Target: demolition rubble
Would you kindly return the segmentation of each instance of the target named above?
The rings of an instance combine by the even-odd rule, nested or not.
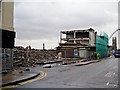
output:
[[[14,54],[13,55],[13,66],[16,67],[22,66],[23,67],[30,66],[34,66],[36,64],[41,64],[45,62],[55,61],[56,60],[56,56],[57,56],[56,50],[52,49],[46,50],[47,49],[42,50],[44,49],[31,49],[31,47],[29,46],[25,48],[21,46],[17,46],[19,47],[15,47],[13,50]]]

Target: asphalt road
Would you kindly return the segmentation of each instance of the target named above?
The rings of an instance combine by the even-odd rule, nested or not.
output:
[[[16,88],[114,88],[118,87],[118,59],[113,57],[114,58],[110,58],[104,59],[102,61],[83,66],[62,66],[62,65],[51,68],[47,68],[37,67],[41,70],[45,72],[46,72],[47,76],[42,79],[29,83],[22,85]]]

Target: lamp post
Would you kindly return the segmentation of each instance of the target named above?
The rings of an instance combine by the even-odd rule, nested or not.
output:
[[[110,40],[114,34],[118,31],[118,47],[120,50],[120,39],[119,41],[120,37],[120,28],[119,28],[113,32],[110,36],[108,40],[109,42]]]
[[[114,31],[109,38],[109,41],[113,35],[118,31],[118,38],[120,34],[120,29],[118,29]]]
[[[120,48],[120,39],[119,41],[120,37],[120,29],[118,29],[114,31],[109,38],[109,41],[113,35],[118,31],[118,48]]]

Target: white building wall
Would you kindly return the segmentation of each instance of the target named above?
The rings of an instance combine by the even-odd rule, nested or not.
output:
[[[86,58],[86,55],[87,53],[85,49],[80,49],[79,52],[80,58]]]
[[[1,29],[1,22],[2,24],[1,20],[2,16],[1,18],[2,14],[1,16],[1,10],[2,6],[1,5],[2,5],[0,0],[0,27]]]
[[[95,33],[93,32],[89,32],[90,42],[88,43],[92,46],[95,46]]]
[[[14,31],[14,0],[3,0],[1,1],[0,12],[0,29],[4,29],[10,31]],[[1,67],[3,71],[9,69],[11,70],[13,65],[12,64],[13,57],[12,59],[13,55],[12,57],[12,49],[6,48],[0,48],[0,54],[8,55],[4,58],[0,57],[2,58],[0,58],[2,62],[0,63],[2,64]]]
[[[11,2],[7,2],[6,0],[2,0],[1,11],[2,9],[1,13],[2,12],[1,20],[1,24],[2,24],[0,28],[11,31],[14,31],[14,27],[13,23],[14,19],[13,20],[14,14],[14,2],[13,1],[15,0],[11,0]]]

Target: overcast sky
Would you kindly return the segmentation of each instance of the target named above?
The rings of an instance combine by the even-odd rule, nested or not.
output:
[[[50,0],[44,1],[46,0],[34,1],[34,2],[30,0],[22,0],[22,2],[18,0],[16,0],[15,5],[15,16],[14,23],[15,30],[17,34],[16,36],[16,40],[15,45],[20,46],[25,46],[30,45],[34,48],[42,48],[42,44],[45,43],[45,47],[48,48],[54,48],[58,46],[59,42],[59,34],[61,30],[83,29],[93,28],[94,29],[98,32],[98,34],[103,31],[107,33],[110,36],[118,27],[118,0],[114,1],[114,0],[107,1],[109,0],[100,1],[102,0],[97,0],[97,2],[92,0],[92,1],[74,0],[66,0],[62,1],[58,0]],[[114,36],[117,36],[117,32],[116,35]]]

